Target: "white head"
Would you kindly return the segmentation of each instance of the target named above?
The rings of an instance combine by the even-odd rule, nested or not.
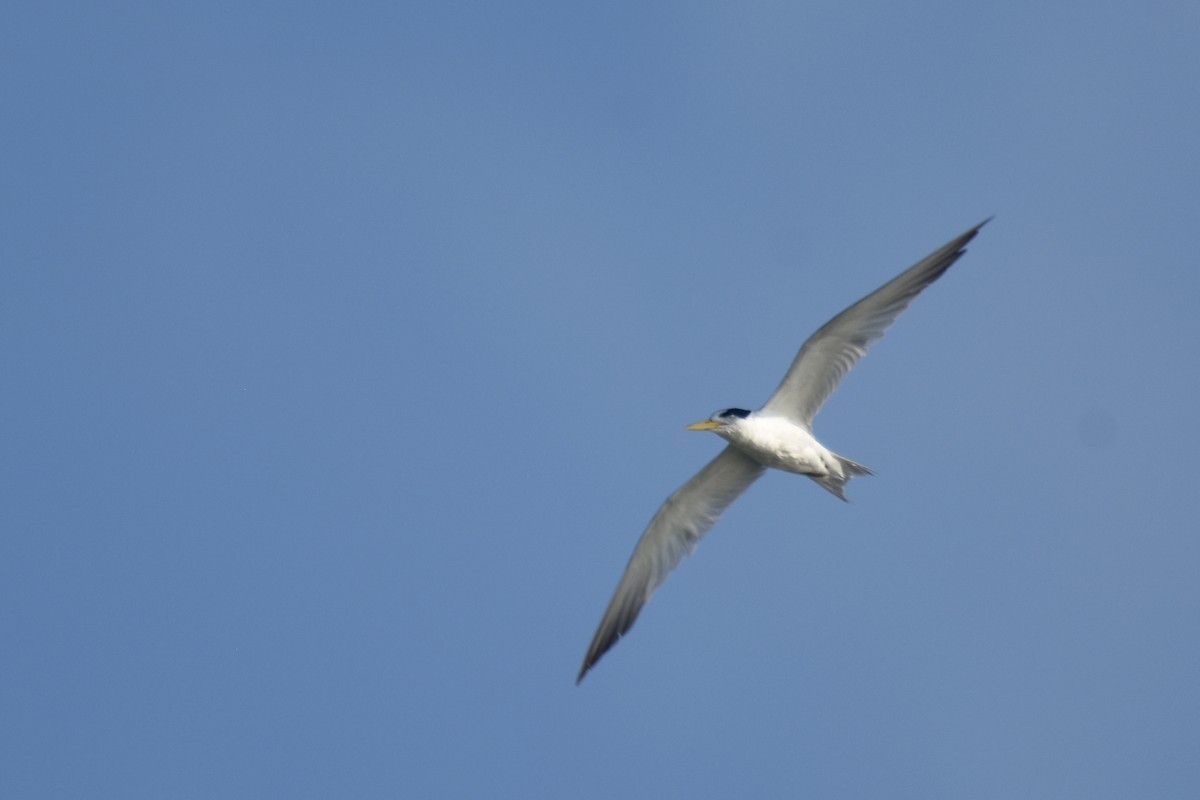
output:
[[[752,412],[738,408],[727,408],[716,412],[708,419],[685,426],[687,430],[711,431],[724,436],[740,425]]]

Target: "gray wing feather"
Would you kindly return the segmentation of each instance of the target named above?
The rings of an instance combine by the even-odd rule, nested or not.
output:
[[[711,527],[722,513],[765,469],[761,464],[735,448],[727,446],[722,452],[667,499],[652,519],[635,548],[626,569],[598,626],[577,677],[577,684],[592,666],[632,627],[642,607],[667,575]]]
[[[814,417],[842,378],[866,352],[869,346],[880,338],[919,293],[943,274],[965,251],[965,246],[990,218],[945,245],[827,322],[803,344],[781,383],[765,404],[763,410],[780,414],[809,427]]]

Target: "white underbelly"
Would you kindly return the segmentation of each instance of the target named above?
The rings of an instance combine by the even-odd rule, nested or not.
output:
[[[749,426],[736,438],[730,438],[730,442],[748,455],[766,466],[800,474],[813,475],[824,475],[840,470],[835,455],[822,445],[807,430],[781,420],[777,423],[769,423],[765,420],[756,420],[757,425]]]

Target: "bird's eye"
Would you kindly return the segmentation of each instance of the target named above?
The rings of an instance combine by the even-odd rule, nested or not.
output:
[[[722,410],[715,415],[715,418],[726,419],[733,417],[744,418],[748,417],[750,412],[747,410],[735,408],[731,408]]]

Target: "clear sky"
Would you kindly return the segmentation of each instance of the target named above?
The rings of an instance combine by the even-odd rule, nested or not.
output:
[[[551,3],[8,3],[0,16],[3,289],[0,293],[0,631],[0,796],[12,798],[1194,798],[1200,790],[1200,530],[1196,231],[1200,216],[1200,6],[1194,2]],[[822,441],[879,473],[853,482],[844,505],[804,478],[771,473],[749,490],[654,597],[634,629],[575,687],[577,666],[634,544],[659,502],[721,448],[718,438],[681,429],[724,406],[758,407],[807,335],[833,314],[974,223],[995,214],[965,257],[919,299],[846,380],[816,422]]]

